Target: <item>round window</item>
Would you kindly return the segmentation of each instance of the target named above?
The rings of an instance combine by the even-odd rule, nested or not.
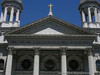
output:
[[[70,61],[69,62],[69,67],[73,70],[77,70],[77,69],[79,66],[79,62],[74,59]]]
[[[55,66],[55,62],[52,60],[50,59],[45,62],[45,67],[49,70],[53,70],[53,69]]]
[[[32,64],[30,60],[28,59],[24,59],[21,64],[22,68],[25,70],[29,70],[29,68],[30,68]]]

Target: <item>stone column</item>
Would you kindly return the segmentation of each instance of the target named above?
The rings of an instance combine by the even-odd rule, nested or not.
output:
[[[89,75],[94,75],[94,67],[93,60],[93,56],[92,49],[87,49],[88,51],[88,59],[89,71]]]
[[[86,22],[86,19],[84,11],[82,11],[82,21],[83,23]]]
[[[1,12],[1,15],[0,22],[4,21],[3,20],[3,12]]]
[[[13,54],[13,50],[12,52],[13,48],[8,48],[8,54],[6,67],[5,75],[11,75],[12,73],[12,66]]]
[[[14,21],[19,21],[19,16],[20,12],[21,11],[17,10],[16,15],[16,20]]]
[[[7,8],[9,7],[5,7],[4,14],[3,22],[4,21],[6,21],[7,15]]]
[[[92,19],[90,7],[88,7],[88,14],[89,22],[92,22]]]
[[[83,27],[86,27],[84,28],[88,27],[86,20],[86,16],[84,11],[81,12],[82,18]]]
[[[10,18],[11,23],[13,21],[14,13],[14,7],[12,7],[11,9]]]
[[[66,52],[66,48],[62,48],[61,54],[62,52],[61,59],[61,74],[63,75],[67,75],[67,63]]]
[[[35,50],[34,63],[34,68],[33,71],[34,69],[33,75],[39,75],[39,49],[37,47]]]
[[[100,43],[100,33],[97,33],[97,42]]]
[[[99,9],[98,12],[98,18],[99,20],[98,20],[100,24],[100,11]]]
[[[95,22],[98,22],[98,19],[97,8],[95,8],[94,11],[95,18]]]

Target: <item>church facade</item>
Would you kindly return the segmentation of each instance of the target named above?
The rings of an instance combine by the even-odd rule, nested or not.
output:
[[[45,17],[23,26],[24,27],[20,27],[20,18],[21,12],[23,9],[22,1],[20,0],[3,0],[1,4],[2,8],[0,22],[0,75],[100,75],[100,4],[98,0],[80,0],[79,9],[81,15],[82,27],[79,27],[71,23],[65,21],[53,16],[52,11],[52,6],[51,4],[49,5],[50,9],[49,15]]]

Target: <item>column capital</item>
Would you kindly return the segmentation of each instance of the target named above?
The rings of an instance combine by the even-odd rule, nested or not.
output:
[[[67,46],[66,48],[61,47],[63,48],[60,48],[61,52],[62,55],[66,55],[66,51],[68,50]]]
[[[5,9],[8,9],[8,7],[5,7]]]
[[[14,10],[14,7],[11,7],[11,10]]]
[[[40,54],[40,48],[34,48],[32,49],[36,52],[33,54],[38,55]]]
[[[8,48],[8,53],[9,55],[13,55],[15,52],[16,54],[16,52],[13,47],[8,47],[7,50]]]
[[[87,54],[89,55],[93,55],[93,48],[87,48]]]
[[[90,6],[87,8],[90,9],[92,7]]]
[[[16,12],[20,12],[20,10],[18,8]]]

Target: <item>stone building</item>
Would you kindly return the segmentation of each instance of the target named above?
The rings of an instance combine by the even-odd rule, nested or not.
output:
[[[2,9],[0,21],[0,75],[100,75],[99,71],[100,71],[100,22],[100,4],[98,0],[80,0],[79,9],[81,15],[82,27],[79,27],[53,16],[52,11],[52,6],[50,3],[50,11],[48,16],[28,24],[23,26],[24,27],[20,27],[20,19],[21,11],[23,10],[23,6],[21,0],[3,0],[2,4],[1,2]]]

